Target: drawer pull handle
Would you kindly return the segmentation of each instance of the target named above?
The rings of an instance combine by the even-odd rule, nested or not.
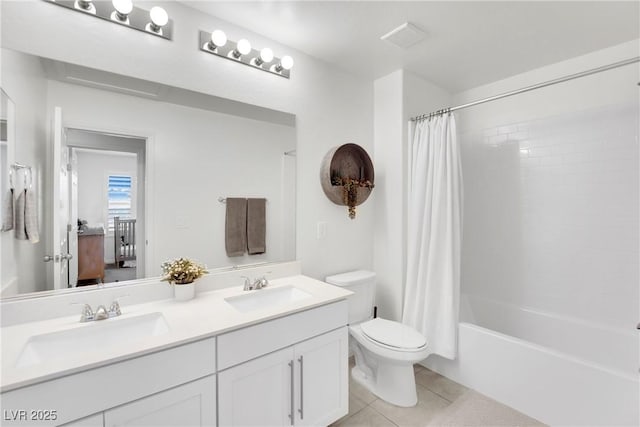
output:
[[[303,408],[304,403],[303,390],[304,392],[303,379],[304,374],[303,365],[303,356],[300,356],[298,360],[300,364],[300,407],[298,411],[299,411],[301,420],[304,419],[304,406]]]
[[[292,359],[288,364],[290,368],[290,408],[291,408],[289,416],[291,423],[292,427],[294,424],[294,362]]]

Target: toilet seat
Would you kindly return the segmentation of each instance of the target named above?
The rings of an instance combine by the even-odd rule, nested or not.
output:
[[[398,322],[388,320],[380,318],[373,319],[360,324],[361,330],[364,336],[378,344],[391,349],[398,350],[411,351],[422,350],[426,345],[426,338],[413,328]]]

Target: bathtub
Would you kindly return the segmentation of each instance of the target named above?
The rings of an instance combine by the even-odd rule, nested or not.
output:
[[[422,364],[428,368],[550,425],[640,425],[640,400],[638,372],[639,362],[639,340],[633,324],[626,330],[612,329],[580,320],[520,307],[463,293],[461,300],[459,335],[459,356],[454,362],[432,354]]]

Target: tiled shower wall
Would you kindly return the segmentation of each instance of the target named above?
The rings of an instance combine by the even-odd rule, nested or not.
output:
[[[639,201],[638,102],[597,107],[535,119],[506,123],[488,128],[465,128],[460,135],[464,180],[464,218],[462,272],[462,291],[476,295],[565,316],[574,317],[606,326],[630,328],[638,322],[639,280]]]

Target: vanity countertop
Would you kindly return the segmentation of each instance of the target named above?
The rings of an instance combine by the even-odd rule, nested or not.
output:
[[[0,391],[4,392],[51,379],[64,376],[206,338],[215,336],[251,325],[345,299],[351,292],[302,275],[273,279],[269,286],[263,290],[245,292],[238,286],[198,294],[191,301],[181,302],[170,299],[129,306],[123,303],[121,316],[106,320],[80,323],[80,308],[77,315],[20,324],[1,328],[2,356],[0,382]],[[89,348],[76,353],[69,352],[41,363],[19,366],[18,361],[30,337],[61,331],[68,331],[80,328],[96,328],[96,334],[102,325],[149,314],[161,313],[169,330],[161,334],[134,340],[124,340],[123,344],[107,345],[103,348]],[[228,303],[225,298],[263,292],[292,285],[310,295],[304,298],[284,304],[241,312]]]

